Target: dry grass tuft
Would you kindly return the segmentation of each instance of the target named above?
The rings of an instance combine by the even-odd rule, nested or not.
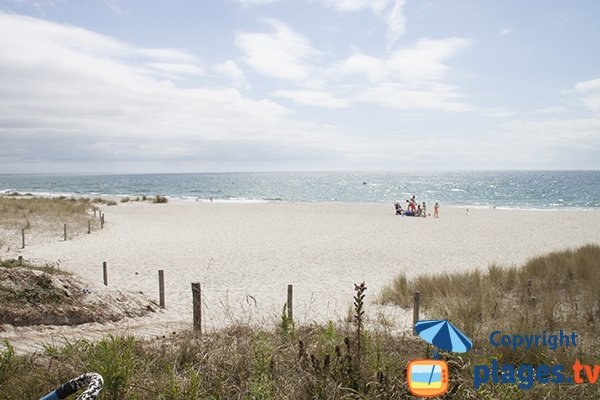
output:
[[[61,197],[55,198],[4,196],[0,196],[0,243],[10,247],[19,248],[21,244],[21,230],[26,229],[26,236],[31,237],[31,233],[38,237],[44,236],[55,237],[61,237],[63,226],[66,222],[69,237],[79,234],[87,233],[88,220],[92,220],[92,230],[99,229],[99,221],[93,219],[90,213],[97,208],[91,200],[82,198],[71,198]]]
[[[163,204],[168,203],[168,198],[164,196],[160,195],[156,195],[152,200],[152,203],[157,204]]]
[[[29,229],[33,220],[40,219],[47,219],[52,218],[60,221],[84,218],[87,216],[87,211],[93,209],[88,199],[68,199],[63,197],[55,198],[29,198],[0,196],[0,217],[3,226],[13,226],[17,228]]]

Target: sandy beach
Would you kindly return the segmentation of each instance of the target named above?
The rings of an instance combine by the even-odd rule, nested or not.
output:
[[[384,315],[400,329],[410,326],[412,315],[405,311],[372,304],[381,288],[403,271],[410,277],[419,274],[482,268],[494,263],[505,265],[519,264],[536,255],[590,243],[600,243],[600,210],[525,211],[520,210],[441,208],[439,219],[394,216],[392,204],[258,202],[254,203],[173,201],[167,204],[129,203],[104,208],[107,226],[91,235],[84,234],[65,242],[59,237],[54,240],[29,243],[25,250],[10,250],[15,254],[39,262],[60,262],[60,267],[93,282],[91,290],[102,290],[102,262],[107,260],[109,287],[140,292],[158,300],[158,269],[164,269],[166,284],[166,311],[159,317],[163,321],[192,321],[191,281],[202,284],[204,326],[209,329],[240,321],[259,324],[274,323],[281,314],[288,284],[294,284],[294,318],[301,323],[336,321],[346,318],[353,294],[353,282],[367,282],[368,317],[373,321]]]

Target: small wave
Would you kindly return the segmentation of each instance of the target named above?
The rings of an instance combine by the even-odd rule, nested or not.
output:
[[[27,191],[21,191],[23,192],[12,190],[2,191],[3,194],[15,194],[19,196],[28,196],[45,197],[56,198],[60,197],[75,198],[81,198],[86,196],[78,193],[72,192],[49,192]]]
[[[501,206],[495,208],[499,210],[510,211],[527,211],[546,212],[555,212],[562,211],[555,208],[546,208],[524,207],[516,207]]]
[[[268,200],[262,199],[249,198],[241,197],[229,197],[231,198],[223,199],[213,199],[213,201],[221,202],[238,203],[264,203],[268,202]]]

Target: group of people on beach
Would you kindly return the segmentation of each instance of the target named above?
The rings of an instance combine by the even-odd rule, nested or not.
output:
[[[426,203],[422,201],[422,205],[417,203],[414,194],[410,200],[406,199],[407,207],[405,211],[399,202],[394,203],[396,215],[406,216],[427,217],[426,207]],[[439,204],[436,202],[434,206],[434,211],[433,218],[439,218]]]

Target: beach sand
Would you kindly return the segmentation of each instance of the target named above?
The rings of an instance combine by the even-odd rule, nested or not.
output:
[[[367,314],[371,322],[384,317],[394,322],[394,329],[406,329],[412,323],[412,311],[372,305],[381,288],[402,272],[411,275],[485,268],[492,263],[504,265],[522,264],[529,257],[600,241],[600,210],[533,211],[489,209],[440,208],[440,219],[394,216],[393,204],[304,203],[268,202],[251,203],[172,201],[167,204],[129,203],[104,208],[106,219],[105,229],[64,242],[59,239],[37,243],[32,242],[23,250],[12,251],[36,262],[59,262],[61,267],[97,284],[91,290],[102,290],[102,262],[107,260],[109,287],[139,292],[158,300],[158,269],[164,269],[166,284],[166,311],[160,315],[160,321],[192,322],[191,281],[202,284],[204,328],[211,329],[232,323],[273,324],[280,318],[288,284],[294,284],[294,319],[301,324],[345,320],[352,300],[354,283],[365,281],[367,285]]]

